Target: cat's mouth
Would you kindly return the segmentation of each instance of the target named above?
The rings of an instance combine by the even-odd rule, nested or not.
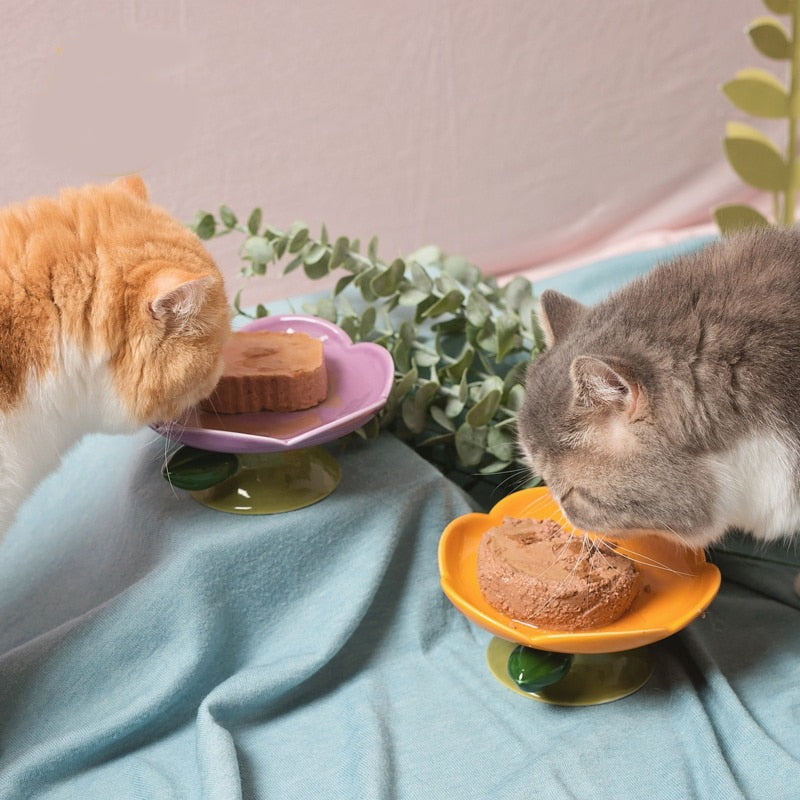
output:
[[[581,488],[572,485],[559,495],[553,494],[567,522],[579,530],[589,531],[619,539],[624,539],[647,536],[656,536],[686,545],[688,537],[670,528],[661,528],[633,525],[621,527],[619,523],[619,514],[611,507]]]

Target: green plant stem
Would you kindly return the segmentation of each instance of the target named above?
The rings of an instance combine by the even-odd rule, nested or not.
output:
[[[788,227],[794,224],[796,191],[795,186],[795,175],[797,155],[797,107],[800,102],[800,14],[796,3],[792,11],[792,53],[789,95],[789,117],[787,151],[788,183],[783,210],[783,224]]]

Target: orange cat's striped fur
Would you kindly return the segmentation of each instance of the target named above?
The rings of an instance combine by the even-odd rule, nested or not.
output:
[[[210,393],[222,372],[221,347],[229,333],[229,312],[221,274],[196,236],[163,210],[149,203],[144,182],[132,175],[107,185],[65,190],[57,199],[36,199],[0,210],[0,538],[11,522],[19,504],[44,475],[56,466],[61,455],[86,432],[98,431],[120,432],[174,417]]]

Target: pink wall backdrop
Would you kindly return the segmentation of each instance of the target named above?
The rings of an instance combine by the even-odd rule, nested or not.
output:
[[[265,220],[282,227],[300,218],[316,229],[324,221],[332,233],[367,239],[377,233],[386,259],[433,242],[494,272],[528,269],[592,253],[641,234],[709,223],[713,205],[742,196],[742,184],[725,163],[721,144],[726,120],[739,118],[718,87],[743,66],[764,65],[744,34],[746,23],[766,11],[759,0],[610,0],[600,3],[564,0],[410,0],[398,4],[363,0],[249,2],[124,0],[102,3],[46,0],[35,4],[6,4],[0,38],[0,149],[3,153],[2,204],[135,170],[146,178],[154,200],[187,222],[200,206],[213,211],[223,201],[242,214],[260,204]],[[300,276],[279,280],[277,273],[249,290],[266,299],[308,289]],[[232,291],[240,287],[235,242],[222,239],[212,245]]]

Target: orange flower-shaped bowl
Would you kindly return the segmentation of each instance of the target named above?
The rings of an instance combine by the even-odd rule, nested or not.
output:
[[[707,562],[703,552],[689,549],[656,534],[622,538],[604,535],[603,540],[616,544],[616,551],[634,560],[642,578],[642,589],[629,610],[612,624],[585,631],[569,632],[548,630],[516,621],[494,608],[484,598],[477,583],[477,553],[480,540],[485,531],[501,522],[506,517],[550,519],[564,525],[563,513],[546,489],[540,487],[520,491],[504,497],[489,513],[471,513],[456,518],[444,530],[439,542],[438,559],[442,589],[451,602],[472,622],[501,638],[534,648],[565,653],[611,653],[648,645],[676,633],[705,611],[718,591],[721,578],[717,567]]]

